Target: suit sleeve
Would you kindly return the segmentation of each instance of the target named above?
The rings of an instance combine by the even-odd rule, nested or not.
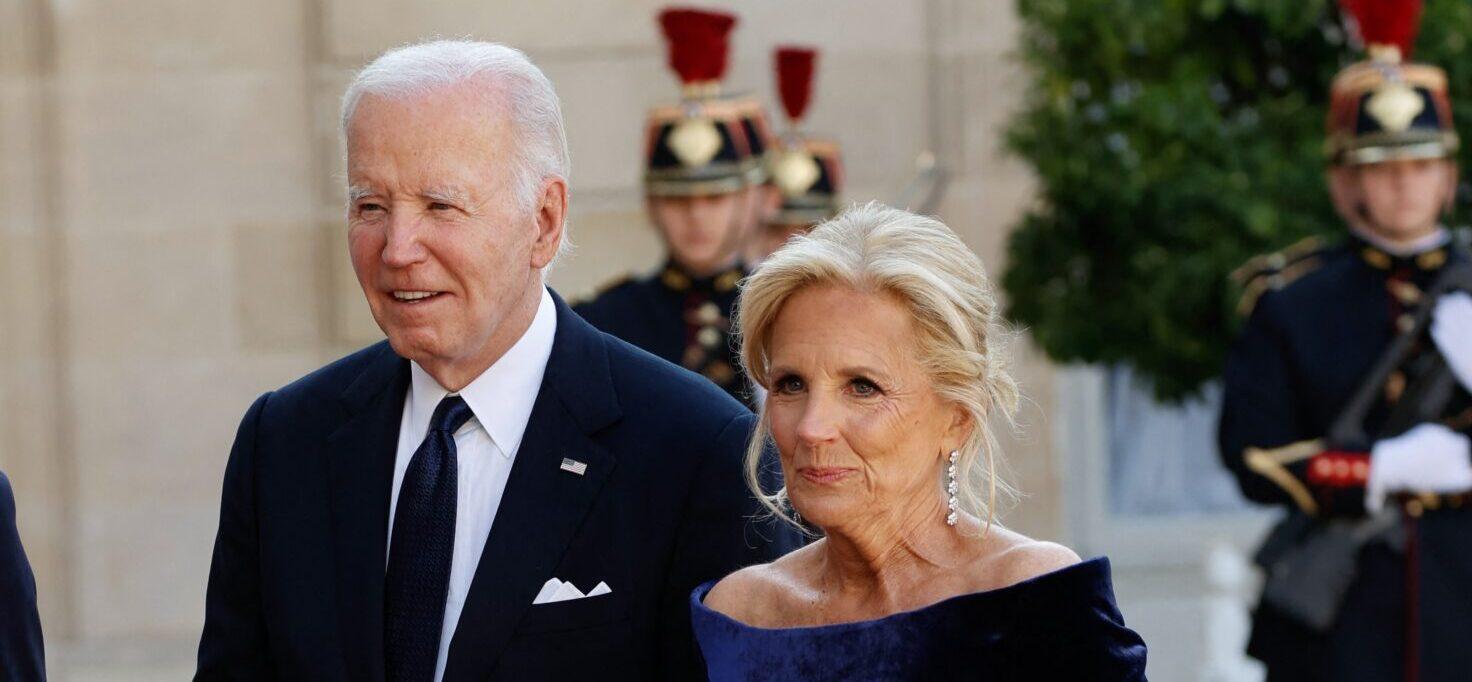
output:
[[[746,445],[755,427],[755,417],[747,413],[733,419],[717,438],[696,475],[687,497],[662,601],[662,634],[661,649],[665,678],[673,680],[705,679],[706,672],[693,639],[689,609],[689,598],[694,588],[707,581],[718,579],[745,566],[772,561],[801,544],[800,536],[793,530],[765,517],[765,511],[748,489],[743,474]]]
[[[256,518],[255,468],[257,435],[262,412],[270,396],[269,392],[257,400],[243,418],[227,464],[224,480],[219,527],[214,547],[206,600],[206,616],[198,654],[196,680],[260,680],[273,678],[261,600],[259,542]]]
[[[1368,473],[1368,454],[1329,451],[1321,433],[1312,432],[1299,408],[1304,399],[1296,383],[1296,369],[1291,361],[1290,342],[1280,321],[1284,312],[1276,295],[1264,294],[1231,350],[1223,373],[1224,393],[1218,432],[1219,452],[1223,462],[1237,480],[1245,497],[1259,503],[1288,505],[1314,516],[1351,516],[1363,513],[1364,483]]]
[[[37,608],[37,596],[34,577],[19,538],[14,500],[8,479],[0,472],[0,680],[31,681],[45,679],[43,638]]]

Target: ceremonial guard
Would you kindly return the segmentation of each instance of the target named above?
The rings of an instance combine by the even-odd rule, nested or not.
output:
[[[777,143],[772,131],[766,108],[758,98],[748,93],[734,98],[742,113],[742,123],[751,151],[747,174],[747,206],[741,242],[741,258],[748,268],[753,267],[770,252],[762,250],[762,238],[769,219],[775,214],[780,204],[780,194],[771,171],[774,148]]]
[[[656,355],[705,376],[738,398],[749,403],[752,396],[733,353],[729,325],[741,278],[747,275],[740,257],[753,199],[749,188],[764,181],[760,151],[766,122],[749,100],[721,97],[720,82],[726,70],[729,34],[737,21],[730,14],[692,9],[668,9],[658,18],[669,47],[669,65],[683,83],[682,102],[650,111],[646,129],[644,188],[648,213],[667,250],[667,261],[651,275],[626,278],[604,288],[594,299],[575,306],[576,311],[595,326]]]
[[[1472,466],[1468,435],[1472,426],[1472,267],[1463,238],[1439,223],[1455,192],[1457,136],[1453,129],[1445,72],[1435,67],[1405,61],[1415,34],[1420,2],[1342,1],[1368,48],[1369,60],[1348,66],[1333,80],[1328,124],[1329,190],[1350,234],[1335,244],[1310,241],[1248,263],[1236,275],[1245,290],[1242,312],[1249,317],[1227,360],[1219,435],[1221,456],[1250,500],[1287,507],[1287,517],[1275,528],[1256,557],[1266,576],[1247,653],[1267,663],[1268,680],[1472,680],[1472,651],[1466,630],[1472,619]]]
[[[775,50],[774,61],[779,94],[790,128],[778,139],[776,147],[770,152],[771,177],[780,197],[778,209],[767,215],[761,228],[754,236],[748,256],[750,262],[757,263],[780,247],[793,235],[804,233],[813,226],[836,215],[843,181],[843,170],[839,145],[834,141],[804,134],[799,126],[811,100],[817,53],[812,48],[782,47]]]

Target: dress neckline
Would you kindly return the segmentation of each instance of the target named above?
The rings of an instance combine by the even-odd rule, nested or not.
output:
[[[922,607],[890,614],[873,619],[818,625],[786,627],[766,627],[751,625],[708,607],[702,602],[718,580],[709,581],[697,587],[691,595],[692,607],[695,611],[737,628],[764,633],[842,632],[879,626],[958,604],[999,599],[1057,584],[1075,582],[1086,584],[1096,584],[1101,580],[1105,583],[1109,582],[1110,566],[1108,558],[1101,556],[1038,575],[1004,587],[952,596]]]

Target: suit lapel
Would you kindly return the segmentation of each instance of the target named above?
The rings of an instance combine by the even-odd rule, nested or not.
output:
[[[384,342],[380,354],[341,397],[349,416],[326,441],[329,468],[329,496],[332,514],[338,615],[349,679],[378,681],[384,679],[383,634],[383,595],[387,548],[388,514],[399,429],[409,380],[408,363],[392,352]]]
[[[616,465],[616,457],[587,436],[619,417],[602,336],[557,299],[558,329],[544,379],[452,640],[445,680],[481,680],[490,675],[516,625],[556,567]],[[580,475],[561,470],[563,457],[587,463],[586,473]]]

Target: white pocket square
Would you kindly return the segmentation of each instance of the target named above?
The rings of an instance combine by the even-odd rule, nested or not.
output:
[[[601,581],[591,590],[585,594],[569,581],[565,582],[554,577],[548,580],[543,586],[532,603],[534,605],[545,604],[598,596],[612,593],[611,589],[606,583]]]

